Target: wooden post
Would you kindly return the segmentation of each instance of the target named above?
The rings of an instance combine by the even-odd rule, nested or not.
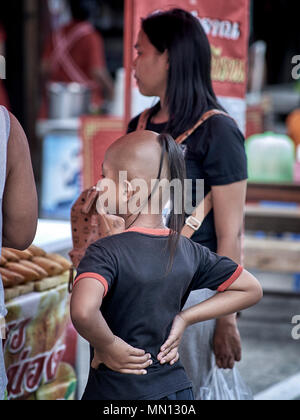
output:
[[[40,156],[40,146],[36,134],[36,122],[39,100],[39,12],[40,0],[23,0],[24,20],[24,24],[23,28],[24,34],[23,40],[24,56],[24,104],[23,108],[24,110],[25,130],[28,137],[32,154],[33,164],[35,171],[35,175],[39,174]]]
[[[126,128],[131,118],[132,94],[132,77],[133,55],[133,22],[134,4],[134,0],[125,0],[124,8],[125,6],[124,14],[125,18],[124,25],[124,57],[125,79],[125,113],[124,117]]]

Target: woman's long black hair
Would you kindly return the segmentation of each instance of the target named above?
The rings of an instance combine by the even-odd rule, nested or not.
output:
[[[193,126],[205,112],[211,109],[218,109],[223,110],[217,99],[213,89],[211,75],[211,51],[209,42],[205,32],[198,19],[188,12],[181,9],[173,9],[168,11],[155,13],[142,20],[142,29],[147,36],[153,46],[161,53],[168,51],[170,69],[169,73],[166,97],[170,118],[165,131],[169,133],[175,138],[182,134]],[[153,115],[158,111],[160,104],[153,108]]]

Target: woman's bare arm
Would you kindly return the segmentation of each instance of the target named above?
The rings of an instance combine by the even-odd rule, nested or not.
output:
[[[214,212],[214,218],[217,240],[217,251],[218,255],[225,256],[233,260],[238,264],[242,263],[241,259],[242,251],[241,239],[243,230],[244,214],[247,186],[247,180],[235,183],[229,185],[212,187],[212,192]]]
[[[34,239],[36,232],[38,216],[38,201],[29,148],[26,136],[18,120],[10,113],[11,127],[7,150],[7,163],[6,182],[3,199],[3,246],[22,250],[28,248]]]
[[[214,217],[217,239],[217,253],[222,256],[227,256],[238,264],[242,264],[242,235],[247,185],[247,180],[228,185],[212,187],[213,202],[214,210]],[[235,361],[240,361],[242,357],[241,341],[235,313],[227,316],[219,318],[216,323],[213,345],[217,365],[221,368],[233,368]]]

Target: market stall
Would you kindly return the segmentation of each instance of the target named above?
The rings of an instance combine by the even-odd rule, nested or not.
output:
[[[69,400],[75,398],[77,380],[75,368],[76,356],[77,336],[70,321],[68,284],[70,263],[60,255],[47,253],[41,248],[32,245],[28,250],[22,252],[4,248],[2,253],[0,269],[5,290],[5,297],[8,313],[6,318],[4,348],[4,354],[8,380],[7,395],[10,400],[20,399],[43,400]]]
[[[247,233],[244,243],[245,261],[245,265],[247,269],[278,274],[287,277],[287,281],[282,283],[282,289],[275,291],[273,285],[267,292],[268,294],[300,297],[299,290],[299,283],[300,263],[299,259],[300,249],[300,243],[299,239],[300,229],[300,184],[296,182],[276,183],[266,183],[250,182],[248,186],[247,200],[247,204],[245,212],[245,226]],[[291,289],[287,285],[289,276],[293,279]]]

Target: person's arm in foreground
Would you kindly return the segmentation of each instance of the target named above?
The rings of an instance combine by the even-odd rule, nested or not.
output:
[[[37,194],[33,172],[29,148],[26,136],[21,126],[16,118],[10,113],[11,127],[7,150],[7,169],[6,182],[3,199],[3,246],[5,247],[23,250],[29,247],[34,239],[36,232],[38,216],[38,205]]]
[[[251,275],[248,271],[244,270],[240,276],[225,292],[219,293],[210,299],[200,304],[183,311],[176,316],[168,339],[163,345],[157,359],[163,364],[166,363],[174,364],[178,359],[178,349],[184,332],[186,328],[194,324],[205,321],[222,317],[245,309],[254,305],[262,299],[263,292],[259,283],[255,277]]]
[[[228,185],[212,187],[213,202],[214,208],[214,217],[217,239],[217,254],[221,256],[225,256],[233,260],[238,264],[242,264],[242,234],[244,215],[244,208],[246,199],[247,181],[242,181]],[[240,362],[242,355],[242,349],[240,335],[238,328],[236,313],[217,319],[213,343],[213,347],[218,367],[233,369],[235,361]]]
[[[102,363],[112,370],[120,373],[140,375],[147,374],[147,369],[152,363],[150,354],[145,354],[145,351],[132,347],[118,337],[114,336],[102,315],[99,309],[101,307],[105,291],[104,286],[98,281],[92,278],[86,278],[81,280],[75,285],[72,293],[71,306],[71,317],[74,325],[79,334],[89,342],[95,351],[92,367],[96,369]]]

